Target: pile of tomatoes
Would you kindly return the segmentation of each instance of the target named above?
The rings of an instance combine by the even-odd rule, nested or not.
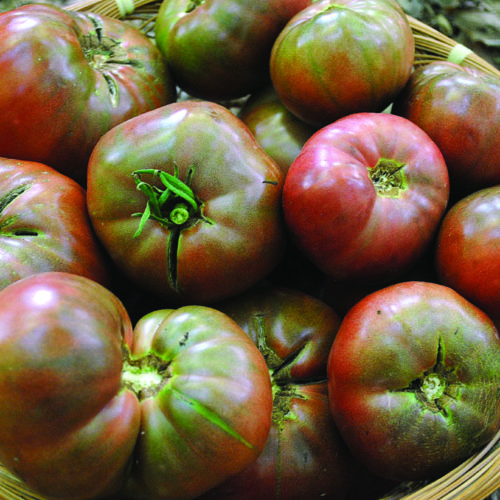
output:
[[[438,479],[487,444],[500,429],[500,216],[500,78],[446,60],[414,67],[415,42],[409,20],[395,0],[164,0],[157,14],[154,39],[143,34],[135,24],[89,12],[72,12],[46,4],[25,5],[0,14],[0,349],[0,463],[42,498],[71,500],[278,499],[375,499],[402,482]]]

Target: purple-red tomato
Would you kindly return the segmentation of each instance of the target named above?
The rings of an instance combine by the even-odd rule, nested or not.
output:
[[[271,377],[274,397],[273,410],[273,422],[270,434],[263,452],[248,468],[202,497],[205,500],[288,500],[323,497],[341,499],[346,498],[351,487],[358,464],[347,449],[334,423],[330,412],[326,377],[329,352],[340,324],[340,318],[332,309],[313,297],[290,288],[270,286],[253,290],[216,306],[235,320],[251,338],[266,360]]]
[[[341,119],[319,130],[308,140],[288,171],[283,192],[283,204],[286,223],[292,238],[300,249],[324,272],[335,279],[352,283],[387,282],[411,268],[423,254],[435,235],[448,202],[449,186],[447,169],[440,151],[430,138],[417,126],[404,118],[385,113],[358,113]]]
[[[445,216],[438,233],[436,244],[436,270],[441,283],[452,288],[462,295],[495,319],[500,319],[500,186],[493,186],[475,192],[465,197],[452,206]]]
[[[272,82],[280,98],[288,109],[303,120],[317,126],[323,126],[349,114],[360,112],[381,112],[389,105],[405,85],[411,73],[414,59],[414,39],[409,20],[396,0],[321,0],[313,3],[296,14],[280,33],[273,46],[270,62],[270,69]]]
[[[281,199],[284,176],[278,166],[260,146],[243,122],[226,108],[213,102],[192,100],[174,103],[134,118],[115,127],[99,141],[90,158],[87,197],[90,216],[96,232],[116,265],[137,285],[175,304],[200,303],[208,304],[228,298],[249,288],[269,274],[278,263],[284,250],[285,232],[282,216]]]
[[[399,481],[431,479],[441,476],[468,458],[491,440],[500,427],[500,336],[492,321],[486,314],[453,290],[440,284],[420,282],[401,282],[368,295],[354,306],[344,318],[334,341],[329,359],[328,374],[331,411],[341,433],[353,455],[369,469],[380,476]]]
[[[86,194],[83,188],[73,180],[45,165],[36,162],[24,161],[0,158],[0,290],[13,282],[36,273],[52,271],[63,271],[81,275],[105,285],[110,283],[110,262],[94,232],[87,213]]]
[[[455,190],[458,198],[483,188],[500,184],[500,167],[497,154],[500,149],[500,79],[474,68],[467,67],[446,61],[439,61],[417,68],[413,73],[402,93],[396,99],[392,108],[394,113],[406,117],[425,130],[438,146],[443,154],[449,170],[452,196]]]
[[[23,479],[29,487],[45,497],[78,500],[101,498],[122,491],[121,496],[151,500],[192,499],[241,471],[253,462],[264,448],[270,430],[272,410],[271,381],[264,358],[245,332],[232,320],[221,312],[202,306],[189,306],[175,310],[160,310],[143,317],[133,329],[126,311],[115,295],[94,281],[73,274],[54,272],[39,274],[17,281],[0,292],[0,461],[9,471]]]
[[[276,92],[272,86],[268,86],[249,97],[239,111],[238,116],[247,126],[263,149],[275,160],[286,175],[291,164],[298,155],[305,143],[317,129],[301,120],[288,110],[278,97]]]
[[[297,12],[311,3],[311,0],[170,0],[162,2],[155,23],[155,39],[158,47],[164,55],[179,87],[190,95],[205,99],[218,101],[243,97],[270,83],[269,60],[274,41],[289,19]]]
[[[0,14],[0,110],[2,117],[0,124],[0,156],[44,163],[83,184],[86,178],[86,168],[90,154],[98,139],[113,126],[127,119],[175,100],[176,92],[175,85],[162,55],[150,39],[130,23],[87,12],[68,12],[55,6],[38,3],[22,6]]]

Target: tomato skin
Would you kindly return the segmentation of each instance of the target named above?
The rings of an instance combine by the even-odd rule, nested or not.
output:
[[[381,112],[388,106],[405,85],[412,70],[414,55],[414,39],[408,20],[400,6],[394,0],[322,0],[311,4],[295,15],[280,33],[273,46],[270,62],[271,81],[280,98],[288,109],[304,121],[316,126],[324,126],[344,116],[359,112]]]
[[[258,142],[263,148],[278,164],[285,175],[294,159],[297,157],[305,143],[317,129],[299,119],[288,110],[280,100],[272,86],[269,86],[255,93],[248,98],[238,113],[239,118],[246,124]]]
[[[434,283],[404,282],[376,291],[359,302],[346,314],[330,352],[328,372],[331,411],[341,433],[354,456],[376,474],[398,481],[435,478],[441,476],[466,459],[490,440],[500,427],[500,335],[488,316],[450,288]]]
[[[141,113],[176,100],[174,83],[161,54],[148,37],[128,23],[91,13],[69,12],[51,5],[30,4],[0,14],[0,66],[1,70],[0,89],[0,109],[3,118],[0,127],[0,155],[11,158],[36,161],[46,164],[83,184],[86,178],[86,168],[90,153],[101,135],[118,123]],[[109,45],[115,44],[110,55]]]
[[[269,70],[269,58],[274,41],[290,17],[310,3],[311,0],[233,0],[169,0],[161,4],[155,26],[155,40],[171,68],[177,84],[190,95],[204,99],[218,101],[242,97],[270,83]]]
[[[326,370],[329,352],[340,323],[340,317],[329,307],[317,299],[296,290],[279,286],[258,288],[218,305],[218,309],[233,318],[251,338],[266,360],[274,387],[273,422],[266,446],[258,459],[242,472],[200,498],[204,500],[213,499],[269,500],[315,498],[320,496],[345,498],[351,486],[357,464],[346,448],[330,415],[326,378]]]
[[[140,319],[134,330],[125,309],[115,295],[94,281],[70,273],[50,272],[39,274],[17,281],[0,292],[0,460],[9,471],[21,477],[28,486],[46,498],[70,500],[90,500],[121,492],[134,498],[163,499],[194,498],[250,464],[264,448],[271,424],[272,400],[271,382],[264,358],[242,329],[222,312],[202,306],[190,306],[176,310],[158,310]]]
[[[93,231],[87,212],[86,194],[83,188],[73,180],[45,165],[39,163],[0,158],[0,251],[0,289],[4,288],[15,281],[35,273],[53,271],[62,271],[78,274],[94,280],[104,285],[110,285],[110,263]]]
[[[283,191],[283,205],[286,224],[293,240],[318,268],[339,281],[354,283],[380,283],[395,279],[414,265],[430,244],[447,205],[449,193],[448,173],[441,152],[425,133],[409,120],[385,113],[358,113],[341,119],[319,130],[306,143],[287,174]],[[377,167],[387,161],[403,167],[389,176]],[[381,173],[379,181],[373,174]]]
[[[280,259],[285,246],[285,232],[281,208],[283,175],[278,166],[259,146],[247,127],[225,107],[208,101],[182,101],[144,114],[114,128],[99,141],[90,160],[87,198],[90,215],[95,231],[115,263],[132,281],[150,292],[178,305],[190,303],[208,304],[228,298],[254,285],[272,271]],[[180,180],[186,181],[193,166],[191,187],[200,205],[200,214],[179,227],[171,228],[149,219],[141,234],[134,238],[140,218],[132,214],[144,212],[148,198],[136,187],[132,173],[141,168],[157,169],[173,175],[177,165]]]
[[[462,66],[446,61],[441,61],[429,64],[417,69],[412,75],[403,91],[396,99],[392,108],[394,113],[409,119],[425,130],[438,146],[443,154],[449,170],[452,192],[457,199],[480,189],[500,183],[500,169],[498,165],[498,151],[500,147],[500,83],[498,79],[476,69]]]
[[[133,338],[129,342],[131,363],[151,356],[168,365],[169,377],[154,396],[141,398],[142,425],[135,452],[135,462],[125,492],[137,500],[194,498],[250,465],[263,450],[271,427],[272,399],[271,382],[264,358],[242,329],[226,315],[216,310],[201,306],[187,306],[174,310],[159,310],[145,316],[136,325]]]
[[[22,478],[32,488],[48,497],[84,499],[111,493],[117,489],[124,480],[139,429],[139,414],[135,401],[121,391],[122,335],[128,335],[132,328],[124,308],[111,292],[87,278],[67,273],[49,272],[31,276],[15,282],[0,292],[0,389],[0,459],[3,465]]]
[[[465,197],[452,206],[443,219],[437,238],[435,255],[438,278],[441,283],[454,289],[492,317],[500,320],[500,186],[493,186],[475,192]]]

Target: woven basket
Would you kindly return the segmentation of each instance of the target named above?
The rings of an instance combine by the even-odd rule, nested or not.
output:
[[[484,500],[495,492],[500,489],[500,429],[490,443],[459,466],[435,481],[404,483],[380,500]],[[411,25],[415,40],[415,67],[439,60],[448,60],[462,65],[479,69],[500,78],[500,71],[469,49],[413,17],[407,16]],[[154,37],[154,25],[157,13],[162,0],[77,0],[66,6],[66,10],[81,11],[90,11],[130,22],[150,37]],[[0,500],[46,500],[31,490],[20,480],[15,477],[0,464]]]

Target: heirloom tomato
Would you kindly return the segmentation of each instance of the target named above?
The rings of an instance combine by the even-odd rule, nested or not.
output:
[[[429,135],[441,150],[449,169],[452,195],[458,194],[456,199],[482,188],[500,184],[500,166],[498,160],[498,152],[500,148],[500,80],[477,69],[463,66],[447,61],[439,61],[417,68],[413,73],[402,93],[397,97],[393,105],[392,112],[413,121]]]
[[[329,307],[320,301],[308,295],[289,288],[271,286],[253,290],[223,303],[216,307],[235,320],[251,338],[266,360],[273,386],[273,422],[270,435],[262,454],[242,472],[203,496],[204,500],[212,499],[217,500],[288,500],[325,497],[340,499],[347,497],[358,464],[347,449],[330,414],[326,374],[329,353],[340,324],[340,317]]]
[[[86,194],[83,188],[73,180],[45,165],[34,162],[0,158],[0,290],[13,282],[36,273],[51,271],[64,271],[85,276],[107,286],[110,282],[109,260],[94,232],[87,213]]]
[[[500,319],[500,185],[480,190],[465,197],[452,206],[443,219],[438,235],[436,245],[436,265],[439,281],[455,290],[495,319]]]
[[[300,249],[325,273],[339,281],[364,284],[388,282],[414,266],[432,241],[447,205],[449,193],[448,173],[440,151],[430,138],[417,126],[408,120],[386,113],[358,113],[341,119],[319,130],[306,143],[287,173],[283,193],[283,204],[286,223],[292,238]]]
[[[412,30],[407,17],[396,0],[321,0],[313,3],[296,14],[281,31],[273,46],[270,62],[270,70],[272,82],[280,98],[288,109],[303,120],[316,126],[323,126],[349,114],[360,112],[381,112],[388,106],[405,85],[412,71],[414,58],[414,42]]]
[[[238,112],[238,117],[246,124],[261,146],[279,165],[285,175],[294,159],[297,157],[305,143],[317,129],[299,119],[284,106],[273,87],[269,86],[250,96]]]
[[[115,295],[94,281],[73,274],[55,272],[38,274],[13,283],[0,292],[0,462],[35,491],[47,497],[67,500],[102,498],[118,492],[147,500],[192,499],[248,467],[263,449],[270,430],[272,409],[271,381],[264,358],[245,332],[232,320],[221,312],[202,306],[189,306],[175,310],[158,310],[140,319],[133,330],[127,312]]]
[[[420,282],[401,282],[370,294],[353,306],[344,318],[334,341],[329,359],[328,374],[331,411],[345,442],[355,457],[369,469],[380,476],[399,481],[433,479],[443,475],[464,461],[491,440],[500,427],[500,335],[487,315],[453,290],[440,284]]]
[[[213,102],[192,100],[174,103],[141,115],[117,126],[100,139],[90,158],[87,197],[90,216],[97,235],[118,267],[134,282],[144,289],[178,305],[190,302],[207,304],[228,298],[249,288],[269,274],[278,263],[284,250],[285,232],[281,208],[283,174],[276,163],[264,152],[243,122],[226,108]]]
[[[115,125],[127,119],[176,99],[175,85],[162,55],[150,39],[129,23],[88,12],[69,12],[52,5],[30,4],[0,14],[0,110],[2,117],[0,124],[0,156],[41,162],[84,184],[89,156],[99,137]]]
[[[269,59],[274,41],[288,20],[298,11],[310,4],[312,0],[166,0],[161,3],[155,25],[155,38],[157,45],[164,55],[180,88],[189,94],[200,98],[219,101],[242,97],[270,83],[269,68]]]

